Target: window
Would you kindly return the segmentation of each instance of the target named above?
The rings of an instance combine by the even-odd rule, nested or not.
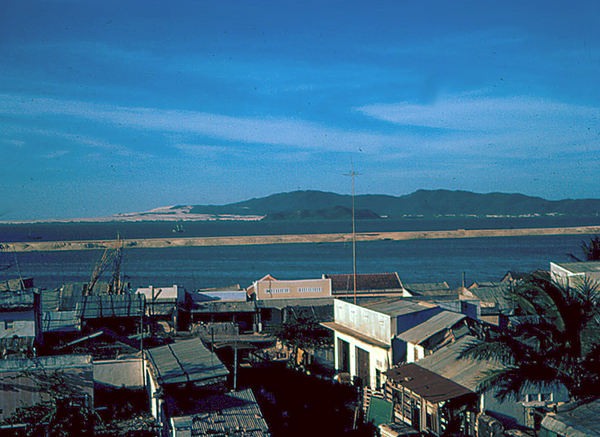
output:
[[[541,401],[548,402],[549,402],[553,401],[553,394],[551,393],[542,393],[541,396]]]
[[[299,293],[322,293],[323,290],[322,287],[299,287],[298,289]]]
[[[4,323],[4,329],[7,330],[12,330],[14,327],[14,321],[12,320],[5,320]]]
[[[274,288],[270,289],[266,289],[265,291],[266,293],[277,294],[286,293],[290,293],[290,288]]]

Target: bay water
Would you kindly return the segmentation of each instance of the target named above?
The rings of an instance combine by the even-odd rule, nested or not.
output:
[[[323,274],[352,273],[352,243],[304,243],[296,244],[140,249],[124,249],[122,270],[132,287],[181,285],[190,290],[236,285],[245,287],[269,273],[277,279],[303,279],[318,278]],[[445,282],[454,287],[460,286],[464,272],[467,286],[476,281],[499,281],[507,271],[530,272],[539,269],[549,269],[549,262],[570,262],[569,252],[579,255],[581,242],[590,240],[587,235],[560,235],[556,236],[510,237],[361,242],[356,243],[356,273],[397,272],[404,283]],[[174,222],[0,224],[0,242],[37,240],[56,241],[91,239],[115,239],[117,234],[126,239],[178,237],[245,235],[275,235],[352,232],[352,224],[347,222],[182,222],[179,233],[173,233],[177,226]],[[59,288],[63,283],[88,281],[95,266],[102,256],[103,250],[0,253],[0,280],[20,277],[33,277],[36,286],[48,289]],[[419,219],[357,221],[356,232],[370,232],[465,229],[495,229],[588,226],[600,226],[599,217],[577,218],[546,217],[542,218],[464,218],[431,220]],[[104,280],[111,275],[107,271]]]

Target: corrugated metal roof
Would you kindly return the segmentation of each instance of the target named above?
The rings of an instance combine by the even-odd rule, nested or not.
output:
[[[542,428],[552,431],[561,436],[568,437],[577,437],[600,436],[600,399],[578,406],[570,411],[554,413],[550,413],[545,416],[541,423]]]
[[[81,321],[77,311],[48,311],[43,313],[42,318],[42,328],[43,332],[76,332],[81,330]]]
[[[92,367],[92,355],[59,355],[57,356],[50,356],[40,357],[33,359],[8,359],[0,360],[0,372],[44,369],[48,370],[53,369],[60,369],[72,367]]]
[[[33,278],[27,278],[23,279],[19,278],[11,279],[0,281],[0,291],[21,291],[30,288],[34,287],[34,282]]]
[[[415,293],[427,295],[431,295],[446,294],[451,293],[449,285],[445,282],[440,282],[438,283],[426,283],[408,284],[404,284],[404,288],[410,292]]]
[[[62,311],[74,310],[79,302],[81,302],[84,293],[84,289],[86,289],[88,284],[83,282],[79,283],[70,283],[64,284],[60,291],[60,305],[58,309]]]
[[[466,394],[473,393],[473,391],[457,383],[420,366],[416,363],[410,363],[388,370],[385,374],[394,384],[402,386],[417,394],[432,403],[437,403],[446,400],[452,399]]]
[[[59,311],[60,301],[60,290],[41,290],[41,304],[42,312],[49,311]]]
[[[511,300],[508,295],[510,290],[510,284],[506,283],[498,283],[493,286],[485,286],[473,287],[467,290],[483,302],[494,304],[498,309],[503,310],[512,309],[513,305]]]
[[[104,295],[96,295],[84,296],[83,300],[76,308],[81,311],[81,318],[86,319],[110,317],[139,317],[141,313],[144,301],[144,296],[140,294],[108,294]]]
[[[203,291],[196,293],[209,298],[218,299],[225,301],[247,301],[247,294],[245,290],[238,291],[234,291],[228,290],[230,291]]]
[[[195,339],[187,340],[148,350],[147,352],[160,380],[165,384],[180,383],[198,381],[227,376],[229,372],[216,355],[206,348],[200,339]]]
[[[400,298],[395,298],[391,299],[383,299],[360,304],[360,306],[394,317],[422,311],[436,307],[437,306],[428,303]]]
[[[251,389],[247,389],[242,391],[213,396],[205,399],[199,407],[197,413],[192,415],[172,418],[174,430],[174,437],[191,430],[191,436],[202,436],[221,437],[242,435],[252,437],[267,437],[271,435],[269,429]]]
[[[466,336],[453,343],[440,349],[434,353],[419,360],[418,365],[451,380],[475,392],[479,384],[480,379],[484,376],[484,372],[494,369],[500,368],[500,366],[489,361],[478,361],[471,359],[458,359],[461,352],[472,342],[478,341],[474,336]]]
[[[0,309],[9,311],[11,310],[32,309],[34,304],[34,291],[30,290],[31,291],[8,291],[0,292]]]
[[[462,320],[466,319],[465,315],[449,311],[442,311],[442,312],[432,317],[426,321],[403,333],[398,336],[401,340],[415,344],[419,344],[432,336],[445,329],[449,329],[450,328]]]
[[[195,302],[192,309],[192,313],[232,313],[247,312],[251,313],[256,312],[256,307],[255,302],[251,301],[209,301],[207,302]]]

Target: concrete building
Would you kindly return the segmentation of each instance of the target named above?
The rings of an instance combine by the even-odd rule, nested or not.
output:
[[[357,379],[362,385],[378,390],[384,382],[383,373],[396,364],[405,360],[406,356],[406,345],[397,337],[402,333],[429,319],[442,311],[439,306],[411,300],[401,299],[383,299],[355,305],[355,304],[338,299],[334,299],[334,321],[321,324],[334,332],[335,362],[335,368],[338,372],[350,374],[351,379]]]
[[[13,283],[6,281],[0,285],[0,352],[2,359],[8,356],[21,357],[32,356],[35,343],[40,344],[42,339],[41,300],[39,291],[33,287],[33,281],[29,282],[20,281]]]
[[[291,299],[320,298],[330,298],[332,295],[332,282],[330,278],[295,280],[278,280],[267,274],[266,276],[255,282],[249,287],[247,291],[249,298],[257,301],[264,300]]]
[[[144,288],[139,288],[134,292],[137,294],[145,295],[146,316],[164,319],[173,319],[175,324],[178,304],[184,302],[185,298],[185,288],[174,285],[171,287],[157,287],[151,286]]]
[[[550,263],[551,275],[552,279],[564,286],[575,287],[583,285],[584,281],[591,281],[600,284],[600,261],[593,262]]]

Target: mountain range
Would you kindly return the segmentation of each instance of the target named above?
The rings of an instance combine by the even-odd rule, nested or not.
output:
[[[466,191],[432,190],[420,190],[403,196],[377,195],[355,195],[354,206],[357,219],[416,217],[519,216],[545,216],[552,215],[575,216],[600,216],[600,199],[569,199],[553,201],[521,194],[495,193],[482,194]],[[225,205],[195,205],[186,207],[191,214],[264,216],[264,220],[336,220],[351,217],[353,204],[352,196],[320,191],[292,191]],[[175,206],[171,209],[181,209],[183,206]]]

